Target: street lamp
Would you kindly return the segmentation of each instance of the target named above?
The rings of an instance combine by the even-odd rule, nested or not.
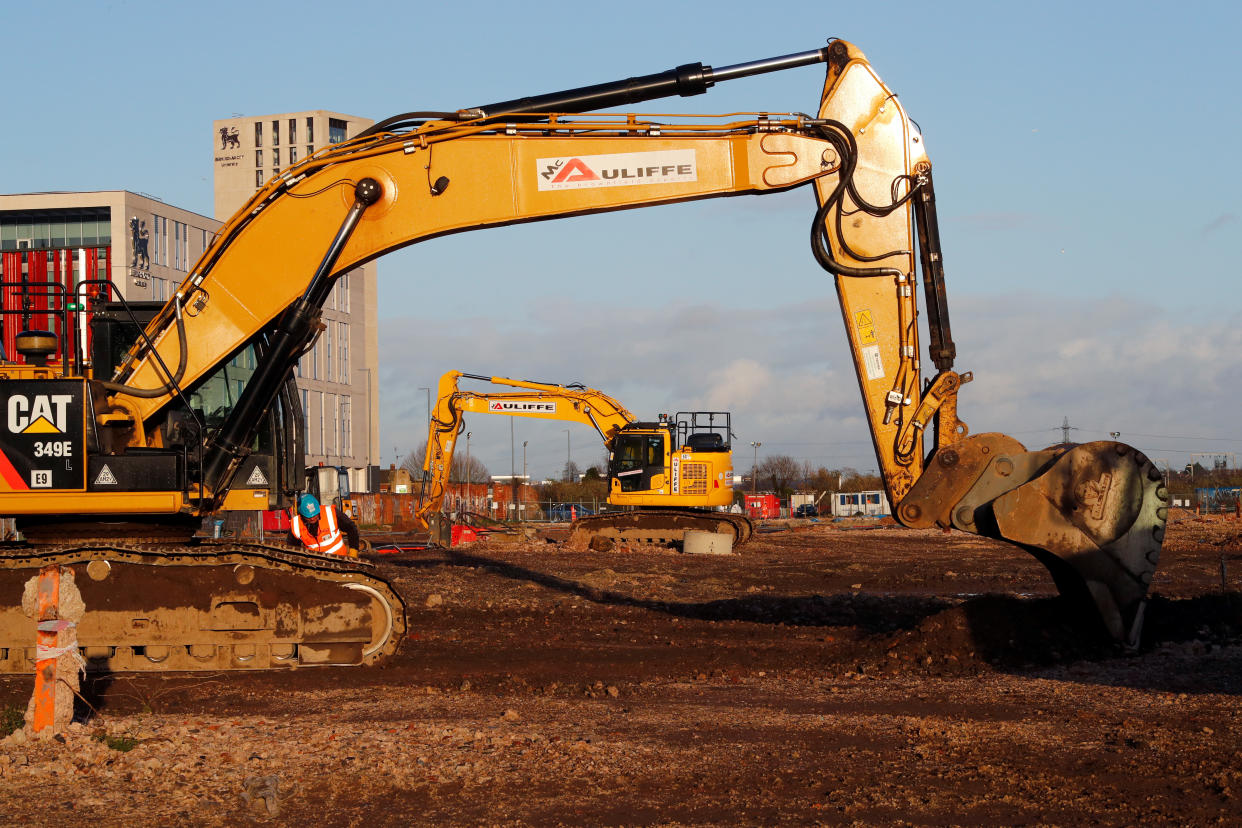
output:
[[[757,490],[757,452],[762,443],[753,441],[749,444],[754,448],[754,459],[752,467],[752,494],[755,494]]]
[[[427,423],[429,430],[431,423],[431,397],[430,393],[431,389],[428,387],[418,387],[418,390],[426,390],[426,396],[427,418]]]
[[[470,450],[470,441],[472,432],[466,432],[467,452],[467,476],[466,499],[466,511],[470,511],[470,498],[471,494],[472,470]]]
[[[527,446],[529,441],[523,441],[523,473],[522,482],[524,487],[528,483],[527,476]],[[520,517],[524,518],[524,511]]]

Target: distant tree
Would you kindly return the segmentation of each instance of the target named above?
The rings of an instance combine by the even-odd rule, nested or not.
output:
[[[471,455],[468,462],[464,452],[455,451],[450,469],[449,482],[481,482],[490,480],[490,472],[487,467],[477,456]],[[416,482],[422,479],[423,470],[426,454],[426,445],[410,452],[402,462],[401,466],[407,470]]]
[[[602,479],[602,476],[599,469],[594,466],[591,466],[585,471],[583,479],[584,482],[589,481],[596,481]]]
[[[757,478],[760,483],[767,482],[771,490],[779,496],[785,496],[792,493],[794,484],[800,479],[800,467],[798,462],[793,458],[787,455],[774,455],[764,459],[759,465],[757,472]]]
[[[577,482],[580,472],[579,466],[570,459],[563,468],[562,476],[565,482]]]

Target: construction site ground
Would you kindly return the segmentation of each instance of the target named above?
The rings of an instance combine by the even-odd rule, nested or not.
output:
[[[1045,570],[1022,551],[963,534],[851,521],[764,525],[752,543],[731,556],[689,556],[662,549],[569,550],[564,544],[492,538],[463,548],[384,555],[378,566],[408,601],[409,635],[396,656],[381,667],[303,669],[289,672],[111,676],[86,689],[98,712],[58,740],[34,742],[15,734],[0,744],[0,813],[13,825],[815,825],[1199,825],[1242,824],[1242,522],[1174,513],[1139,654],[1125,654],[1067,622]],[[25,708],[32,678],[0,679],[0,705]]]

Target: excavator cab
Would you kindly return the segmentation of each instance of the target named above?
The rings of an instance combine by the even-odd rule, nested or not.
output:
[[[673,507],[679,508],[729,506],[733,501],[730,417],[729,412],[678,412],[672,419],[663,414],[658,422],[635,422],[624,427],[611,442],[609,455],[610,503],[617,506]]]
[[[342,466],[331,466],[322,465],[306,468],[305,490],[316,497],[321,504],[331,504],[336,508],[338,521],[350,548],[357,551],[365,551],[369,546],[361,537],[357,522],[359,514],[357,504],[353,499],[348,469]]]

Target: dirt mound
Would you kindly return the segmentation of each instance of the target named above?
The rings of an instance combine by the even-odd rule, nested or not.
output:
[[[1085,659],[1099,659],[1115,654],[1118,648],[1101,630],[1091,633],[1059,598],[1027,599],[996,595],[987,595],[974,598],[926,617],[915,627],[892,636],[886,645],[890,671],[903,671],[912,666],[927,673],[952,675],[994,669],[1029,668]]]

